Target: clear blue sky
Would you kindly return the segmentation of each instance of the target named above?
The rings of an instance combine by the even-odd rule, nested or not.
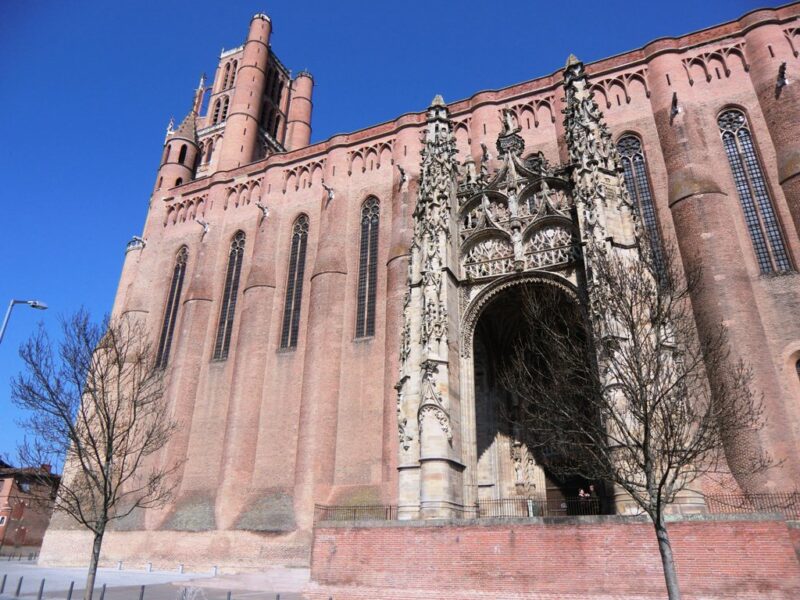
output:
[[[0,0],[0,164],[2,211],[0,239],[0,303],[4,311],[9,298],[41,298],[52,307],[44,313],[17,306],[0,350],[0,453],[12,457],[21,433],[14,423],[20,417],[10,403],[9,378],[21,368],[16,349],[40,319],[55,331],[58,315],[86,305],[98,318],[110,310],[128,239],[141,231],[169,116],[181,119],[188,109],[200,72],[213,74],[219,50],[242,44],[252,14],[265,11],[273,20],[272,48],[290,70],[309,69],[315,76],[313,141],[424,109],[437,92],[450,101],[554,72],[571,51],[587,62],[636,48],[657,37],[675,36],[730,20],[758,7],[780,5],[768,0],[672,0],[668,2],[590,2],[492,1],[287,1],[57,0]]]

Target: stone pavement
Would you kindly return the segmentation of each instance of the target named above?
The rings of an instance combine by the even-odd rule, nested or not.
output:
[[[141,585],[145,585],[143,600],[226,600],[230,591],[230,600],[274,600],[279,596],[280,600],[302,600],[303,596],[299,592],[309,580],[309,569],[292,569],[276,568],[257,573],[213,576],[209,573],[185,573],[101,568],[97,574],[97,583],[93,600],[100,600],[102,585],[106,585],[104,600],[139,600]],[[50,568],[40,567],[31,562],[12,562],[0,561],[0,582],[6,576],[5,588],[0,596],[0,600],[14,600],[20,577],[23,579],[19,597],[25,600],[37,599],[41,579],[45,580],[43,598],[47,600],[66,600],[71,582],[75,582],[71,600],[82,600],[87,569],[73,568]]]

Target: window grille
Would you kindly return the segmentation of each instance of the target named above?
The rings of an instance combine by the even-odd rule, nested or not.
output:
[[[233,61],[232,67],[231,70],[231,76],[230,87],[233,87],[235,85],[237,73],[238,65],[238,61]]]
[[[626,135],[619,140],[617,146],[624,171],[626,186],[630,196],[638,210],[639,216],[644,224],[649,241],[655,267],[659,276],[663,280],[665,268],[663,250],[653,198],[647,174],[646,162],[641,142],[636,136]]]
[[[309,224],[307,215],[301,215],[295,222],[293,226],[287,284],[280,344],[281,348],[295,348],[297,343],[300,315],[306,250]]]
[[[245,235],[244,231],[238,231],[233,238],[230,249],[221,309],[213,357],[214,360],[225,360],[228,356],[233,326],[242,263],[245,243]]]
[[[226,89],[228,88],[228,84],[230,73],[231,67],[231,63],[226,63],[224,71],[224,75],[222,85],[222,89]]]
[[[374,197],[370,197],[363,204],[361,214],[361,231],[357,296],[356,338],[373,336],[375,331],[375,311],[377,284],[377,254],[380,208],[379,201]]]
[[[221,106],[221,100],[219,99],[218,98],[214,104],[212,123],[212,124],[216,125],[219,121],[219,118]]]
[[[745,115],[741,110],[730,109],[723,112],[717,119],[725,151],[730,165],[747,226],[761,272],[765,273],[790,271],[792,267],[786,250],[780,226],[777,220],[761,166],[758,160]]]
[[[156,368],[165,368],[167,365],[170,351],[176,322],[188,256],[188,249],[184,246],[178,252],[175,263],[170,287],[167,300],[156,359]]]

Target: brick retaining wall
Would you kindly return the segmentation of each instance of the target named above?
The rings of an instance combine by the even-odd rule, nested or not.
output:
[[[639,518],[605,517],[584,517],[517,522],[501,521],[448,524],[424,522],[398,522],[359,524],[324,524],[316,529],[312,552],[312,597],[322,597],[334,590],[336,600],[367,597],[402,597],[416,598],[425,589],[428,598],[507,597],[613,597],[618,598],[665,597],[665,588],[653,526]],[[800,567],[786,522],[767,516],[743,515],[674,521],[668,524],[682,588],[688,598],[800,598]]]

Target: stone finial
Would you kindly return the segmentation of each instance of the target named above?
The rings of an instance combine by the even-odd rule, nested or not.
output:
[[[573,65],[581,63],[581,61],[573,54],[571,52],[567,59],[565,66],[565,68],[568,68]]]
[[[255,14],[254,14],[251,20],[251,21],[257,19],[262,19],[266,21],[271,23],[271,20],[269,16],[264,13],[257,13]]]
[[[436,107],[445,106],[445,103],[442,96],[443,95],[437,94],[433,99],[431,103],[430,107]]]

